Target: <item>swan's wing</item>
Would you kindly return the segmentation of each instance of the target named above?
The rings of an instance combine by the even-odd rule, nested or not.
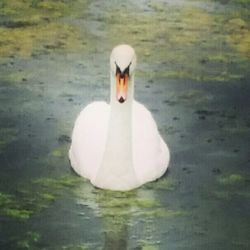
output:
[[[133,159],[136,173],[141,182],[150,181],[154,180],[158,178],[163,175],[166,170],[168,166],[169,160],[169,152],[168,148],[166,144],[161,137],[158,131],[157,126],[150,112],[141,104],[137,102],[134,102],[133,107]]]
[[[108,104],[104,102],[95,102],[90,104],[85,108],[81,112],[77,118],[74,127],[72,135],[72,142],[71,147],[69,153],[71,164],[73,168],[78,174],[87,178],[92,179],[96,174],[96,172],[101,163],[104,151],[106,140],[107,135],[108,123],[110,113],[110,109]]]

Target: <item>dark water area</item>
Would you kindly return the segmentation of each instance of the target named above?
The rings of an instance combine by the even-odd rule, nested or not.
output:
[[[0,249],[132,249],[136,250],[177,249],[250,249],[250,146],[250,94],[249,75],[250,41],[249,0],[213,1],[206,0],[186,1],[126,1],[122,2],[112,1],[22,1],[13,0],[0,2]],[[129,192],[114,192],[96,189],[86,180],[75,175],[70,167],[68,156],[71,133],[75,119],[82,108],[92,101],[109,99],[109,54],[114,46],[124,42],[133,45],[138,59],[135,82],[135,97],[152,112],[162,136],[169,146],[171,154],[170,168],[161,179]]]

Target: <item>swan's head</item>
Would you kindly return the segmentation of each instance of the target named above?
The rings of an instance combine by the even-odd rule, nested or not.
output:
[[[123,44],[125,45],[119,45],[115,47],[112,51],[110,58],[111,69],[111,73],[114,78],[116,78],[116,96],[117,100],[121,103],[123,103],[126,101],[128,92],[129,84],[131,77],[134,73],[134,71],[136,64],[136,57],[134,49],[131,46]]]

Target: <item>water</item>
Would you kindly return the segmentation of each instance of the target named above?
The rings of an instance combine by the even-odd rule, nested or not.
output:
[[[32,5],[12,0],[1,4],[0,33],[0,103],[0,160],[1,164],[0,187],[0,249],[204,249],[248,249],[250,245],[249,237],[250,229],[250,168],[249,143],[250,139],[249,58],[249,1],[141,1],[137,3],[109,1],[105,3],[98,1],[92,3],[80,0],[68,2],[34,1]],[[109,100],[109,54],[113,46],[126,41],[136,49],[138,60],[135,91],[136,99],[147,106],[154,116],[164,140],[168,143],[171,153],[170,169],[161,179],[130,192],[113,192],[96,189],[87,181],[76,176],[71,170],[67,155],[70,142],[70,136],[76,116],[85,105],[95,100]]]

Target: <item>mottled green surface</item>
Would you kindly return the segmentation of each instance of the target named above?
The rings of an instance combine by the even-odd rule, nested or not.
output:
[[[249,69],[250,65],[250,29],[249,0],[175,0],[158,1],[146,0],[135,1],[39,0],[5,0],[0,2],[0,202],[0,249],[85,249],[125,249],[148,250],[165,249],[169,250],[198,249],[250,249],[250,220],[250,159],[249,155],[250,127]],[[94,100],[109,100],[109,55],[112,47],[120,43],[129,43],[135,48],[138,59],[135,95],[137,100],[146,105],[154,116],[160,132],[170,149],[171,159],[169,171],[161,179],[129,192],[112,192],[94,188],[88,181],[76,176],[69,167],[68,151],[74,119],[83,107]]]

